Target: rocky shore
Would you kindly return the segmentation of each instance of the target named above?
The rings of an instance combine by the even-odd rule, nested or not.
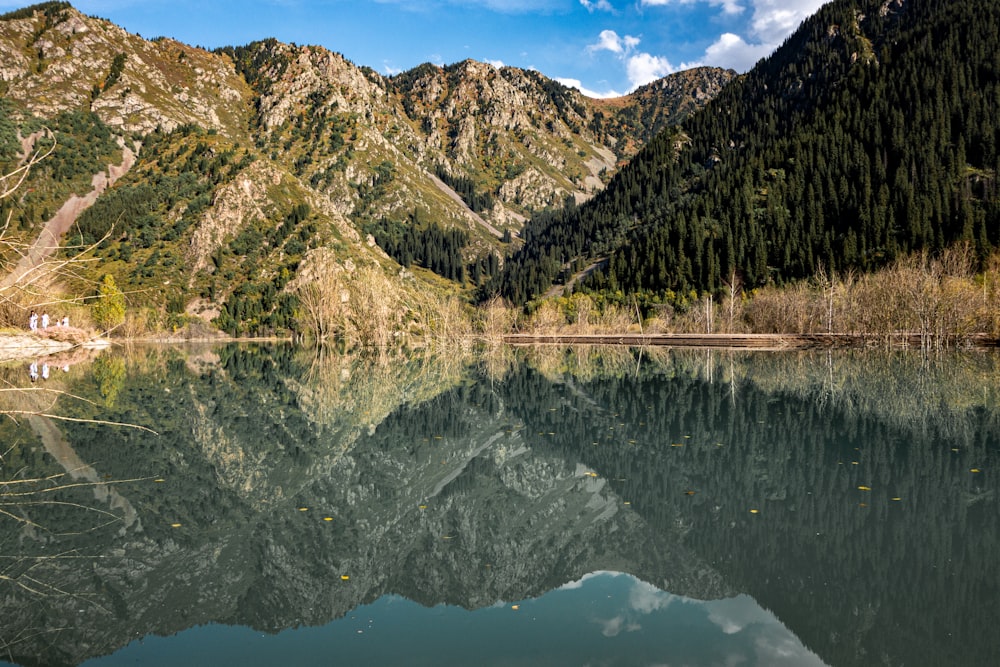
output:
[[[110,342],[92,332],[72,327],[52,327],[46,330],[37,332],[0,332],[0,362],[48,356],[76,348],[97,348],[109,346]]]

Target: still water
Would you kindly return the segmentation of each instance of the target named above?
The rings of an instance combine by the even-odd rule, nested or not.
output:
[[[54,360],[47,381],[29,383],[27,365],[0,369],[9,384],[29,389],[1,394],[10,417],[0,424],[3,449],[0,518],[0,658],[19,665],[993,665],[1000,654],[1000,502],[996,493],[1000,452],[1000,356],[980,352],[926,359],[915,353],[747,353],[579,348],[502,351],[491,355],[360,356],[287,347],[112,350],[93,359]]]

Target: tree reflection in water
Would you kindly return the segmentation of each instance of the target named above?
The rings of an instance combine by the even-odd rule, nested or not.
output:
[[[205,622],[244,625],[267,632],[326,623],[391,593],[427,606],[446,604],[471,610],[538,596],[596,571],[624,571],[660,590],[702,601],[749,594],[829,664],[988,664],[999,651],[1000,593],[994,572],[998,542],[995,462],[1000,439],[996,356],[980,353],[928,360],[908,353],[725,353],[545,348],[518,352],[514,360],[328,354],[320,359],[303,348],[231,347],[198,351],[148,350],[126,357],[124,382],[109,405],[93,375],[76,374],[71,390],[95,401],[66,407],[73,416],[144,424],[160,436],[84,423],[58,424],[74,456],[104,478],[148,480],[115,487],[122,501],[87,498],[123,520],[75,535],[72,516],[54,508],[31,510],[40,532],[0,523],[0,553],[11,560],[24,551],[79,554],[84,560],[48,561],[33,572],[65,593],[34,596],[10,586],[3,592],[3,637],[13,660],[67,665],[114,651],[140,635],[168,635]],[[66,460],[48,452],[37,424],[6,422],[1,437],[14,445],[4,458],[4,471],[65,472]]]

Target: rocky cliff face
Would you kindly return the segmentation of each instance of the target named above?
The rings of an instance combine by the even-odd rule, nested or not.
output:
[[[167,132],[182,124],[189,123],[237,135],[245,130],[250,89],[226,59],[166,38],[150,42],[104,20],[90,18],[72,9],[55,12],[37,12],[30,18],[0,21],[0,87],[5,97],[20,104],[31,113],[45,119],[66,110],[92,109],[108,126],[123,134],[145,134],[159,127]]]

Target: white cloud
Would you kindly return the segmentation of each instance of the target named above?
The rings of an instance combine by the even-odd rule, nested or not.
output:
[[[663,77],[678,70],[664,57],[636,51],[640,43],[640,38],[629,35],[621,36],[612,30],[605,30],[600,33],[598,42],[587,47],[588,52],[608,51],[615,54],[625,63],[626,71],[630,84],[630,90]]]
[[[642,614],[648,614],[665,609],[677,600],[683,600],[670,593],[663,591],[648,583],[637,579],[629,593],[629,604],[631,609]]]
[[[573,590],[581,588],[585,582],[591,579],[605,577],[616,578],[620,576],[631,576],[621,572],[608,570],[597,570],[583,575],[579,580],[568,582],[559,587],[557,590]],[[571,79],[559,80],[561,83],[565,81],[575,81]]]
[[[682,68],[702,64],[730,68],[740,71],[747,71],[760,59],[774,51],[788,35],[796,29],[803,20],[814,13],[826,0],[638,0],[641,7],[653,7],[680,4],[688,5],[701,2],[714,7],[721,7],[723,15],[733,17],[744,12],[748,6],[752,11],[751,16],[737,23],[727,22],[727,26],[740,32],[727,31],[723,33],[708,47],[699,62],[689,65],[685,64]]]
[[[602,627],[602,635],[606,637],[615,637],[620,633],[625,623],[625,619],[619,616],[614,618],[598,621]]]
[[[602,628],[602,634],[606,637],[615,637],[623,631],[628,632],[636,632],[642,629],[638,623],[632,622],[620,616],[604,620],[597,620],[597,622]]]
[[[754,9],[751,24],[751,34],[756,37],[763,43],[769,43],[776,46],[796,28],[803,20],[817,11],[827,0],[751,0]]]
[[[665,6],[671,4],[693,4],[696,2],[705,2],[712,6],[720,6],[725,14],[733,15],[742,13],[745,9],[739,0],[640,0],[640,5],[644,7],[649,6]]]
[[[584,95],[591,98],[600,99],[605,99],[619,97],[623,96],[623,93],[611,89],[602,92],[589,89],[584,87],[582,83],[579,79],[555,77],[554,80],[565,86],[579,90]]]
[[[633,89],[678,71],[665,57],[657,56],[646,53],[638,53],[628,58],[626,67],[628,78]]]
[[[470,7],[480,6],[499,13],[516,14],[558,11],[563,5],[565,0],[374,0],[382,4],[393,4],[409,11],[436,11],[441,10],[443,5],[472,6]]]
[[[720,67],[733,69],[742,72],[748,70],[760,59],[768,55],[776,46],[771,44],[749,44],[741,37],[733,33],[724,33],[713,44],[708,47],[702,60],[705,64]]]
[[[629,83],[629,91],[681,70],[703,65],[718,66],[744,72],[751,68],[757,61],[773,52],[788,35],[806,18],[817,10],[827,0],[637,0],[640,7],[652,7],[679,4],[692,5],[698,2],[719,8],[729,30],[721,33],[706,49],[703,55],[694,62],[684,62],[675,67],[666,56],[639,51],[640,38],[630,35],[621,35],[611,28],[601,31],[596,42],[586,47],[589,53],[609,52],[623,63]],[[585,89],[577,79],[560,79],[564,85],[574,87],[590,97],[618,96],[616,91],[599,92]],[[582,5],[592,11],[601,4],[601,0],[578,0]]]
[[[592,13],[596,11],[614,12],[614,8],[608,0],[579,0],[580,4],[590,12]]]
[[[492,66],[497,69],[500,69],[506,66],[502,60],[497,60],[485,59],[484,62]]]
[[[617,54],[624,54],[627,48],[634,48],[638,43],[639,39],[627,35],[623,38],[618,35],[614,30],[606,29],[601,32],[597,43],[588,46],[587,50],[592,53],[598,51],[606,50]]]
[[[770,612],[763,608],[752,598],[745,595],[705,603],[705,607],[709,612],[708,619],[727,635],[742,634],[748,640],[752,641],[753,656],[740,656],[744,659],[731,664],[743,664],[743,662],[771,665],[775,667],[821,667],[825,664],[798,639]]]

